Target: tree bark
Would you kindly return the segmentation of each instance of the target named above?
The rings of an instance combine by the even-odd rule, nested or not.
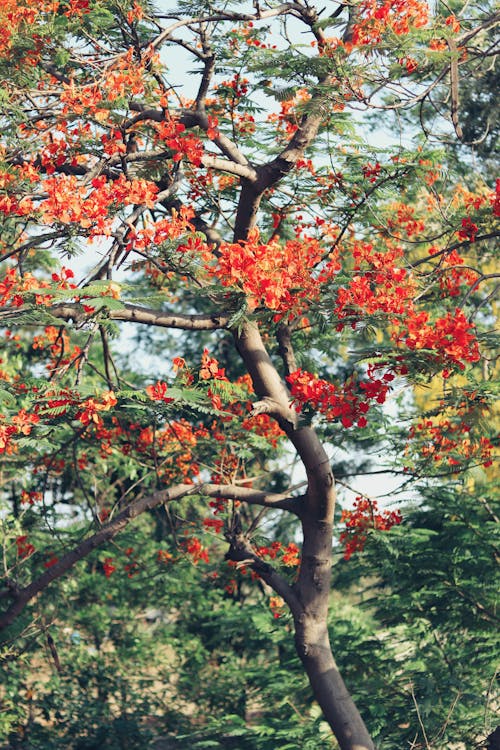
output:
[[[374,745],[340,674],[332,654],[326,623],[305,612],[295,619],[295,640],[297,652],[304,666],[316,699],[342,750],[376,750]]]

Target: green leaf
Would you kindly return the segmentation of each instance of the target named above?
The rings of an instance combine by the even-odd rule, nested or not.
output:
[[[125,305],[123,301],[120,300],[113,297],[107,297],[106,296],[102,297],[90,298],[85,300],[85,304],[91,306],[97,311],[104,309],[115,310],[123,309]]]
[[[0,402],[4,404],[9,407],[14,407],[16,403],[15,397],[8,391],[4,389],[0,389]]]

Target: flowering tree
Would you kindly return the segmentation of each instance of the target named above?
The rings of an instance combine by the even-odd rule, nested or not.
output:
[[[172,567],[181,553],[201,567],[225,556],[232,570],[228,593],[245,571],[267,590],[276,618],[288,608],[294,621],[296,648],[324,716],[343,750],[375,747],[336,666],[327,629],[333,544],[342,544],[346,560],[363,549],[372,530],[387,531],[404,520],[399,508],[380,508],[364,493],[335,520],[335,463],[344,462],[343,476],[366,472],[371,453],[379,451],[377,471],[391,469],[405,478],[451,476],[472,466],[491,466],[492,442],[484,423],[490,396],[490,333],[495,273],[490,266],[499,196],[477,170],[458,182],[445,149],[450,140],[468,147],[461,124],[460,91],[491,65],[491,30],[498,18],[483,5],[439,5],[432,13],[425,2],[392,0],[334,4],[321,11],[308,2],[180,3],[178,10],[128,0],[1,0],[1,70],[6,83],[2,96],[0,313],[2,324],[0,451],[3,455],[5,606],[0,621],[11,638],[16,619],[29,606],[43,606],[44,589],[77,574],[82,560],[99,548],[102,577],[135,577],[146,564]],[[159,544],[155,560],[142,560],[138,549],[119,547],[120,534],[142,514],[176,507],[172,548]],[[411,424],[408,385],[440,381],[442,394]],[[302,538],[264,540],[277,512],[299,520]],[[132,325],[143,366],[129,358]]]

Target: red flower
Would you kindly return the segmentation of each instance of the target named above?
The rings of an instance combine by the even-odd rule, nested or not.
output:
[[[159,380],[155,385],[150,385],[145,388],[146,392],[149,397],[153,400],[158,401],[162,401],[165,403],[169,403],[173,401],[173,399],[166,396],[166,393],[168,388],[167,384]]]
[[[459,238],[463,241],[467,241],[474,242],[476,235],[478,231],[478,226],[468,217],[463,219],[462,220],[462,229],[457,232]]]
[[[35,547],[31,543],[27,542],[28,537],[27,535],[23,535],[16,538],[15,542],[17,547],[17,552],[18,556],[22,559],[26,558],[32,555],[35,551]]]
[[[117,567],[112,564],[113,558],[111,557],[106,557],[103,563],[103,570],[106,577],[107,578],[109,578],[113,573],[116,569],[116,568]]]

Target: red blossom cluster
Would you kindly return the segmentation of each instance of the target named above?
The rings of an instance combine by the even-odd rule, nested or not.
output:
[[[397,202],[389,206],[390,214],[387,219],[387,225],[391,230],[391,235],[400,236],[399,229],[403,227],[408,238],[423,232],[425,228],[425,224],[423,220],[415,217],[415,208],[406,204],[401,202]],[[402,257],[402,251],[398,248],[400,254],[399,257]]]
[[[157,137],[169,147],[174,152],[172,158],[174,162],[181,161],[185,156],[189,162],[195,166],[200,166],[203,154],[203,143],[199,138],[190,134],[185,134],[186,128],[184,124],[173,118],[169,117],[164,120],[156,126]],[[212,136],[216,132],[212,129]]]
[[[383,252],[375,251],[372,243],[354,242],[350,249],[354,260],[353,275],[348,287],[339,287],[337,294],[337,301],[334,311],[339,320],[353,316],[357,318],[362,314],[373,314],[379,312],[386,314],[405,314],[416,290],[416,282],[400,265],[403,255],[402,247],[389,247]]]
[[[22,504],[26,504],[33,505],[37,502],[41,502],[43,498],[43,493],[38,491],[30,491],[22,490],[20,499]]]
[[[465,241],[474,242],[478,231],[478,226],[472,221],[470,217],[467,217],[461,220],[461,229],[456,233],[461,241]]]
[[[386,531],[402,522],[402,516],[399,510],[395,511],[384,510],[379,512],[377,502],[361,496],[357,496],[354,501],[352,510],[342,510],[341,523],[345,523],[345,530],[340,534],[339,541],[344,547],[344,559],[348,561],[354,552],[363,551],[370,529]]]
[[[178,211],[173,209],[171,215],[168,219],[164,218],[158,220],[154,222],[150,222],[143,228],[134,233],[127,247],[128,250],[132,249],[143,250],[147,248],[151,245],[161,246],[163,243],[180,238],[183,234],[195,230],[190,221],[193,216],[193,210],[187,207],[183,207]],[[184,252],[183,246],[179,246],[178,251]]]
[[[219,518],[205,518],[203,521],[203,527],[209,530],[213,530],[216,534],[220,534],[224,526],[224,521]]]
[[[396,377],[393,373],[387,372],[380,378],[375,377],[375,368],[369,368],[367,372],[368,380],[360,381],[353,377],[345,381],[342,386],[338,386],[299,368],[287,377],[292,397],[299,411],[305,404],[319,411],[329,420],[335,420],[339,419],[345,428],[352,427],[355,423],[362,428],[367,425],[366,415],[370,408],[370,399],[383,405],[390,389],[390,382]]]
[[[17,436],[27,436],[31,433],[32,427],[40,421],[40,417],[34,413],[29,413],[22,407],[17,414],[8,418],[0,413],[0,453],[11,454],[18,450],[14,438]]]
[[[71,0],[64,2],[57,0],[3,0],[0,4],[0,55],[8,59],[14,54],[16,65],[26,64],[24,65],[34,66],[38,63],[43,50],[50,41],[47,36],[41,37],[36,31],[45,13],[51,18],[60,11],[68,18],[78,18],[89,11],[90,0]],[[19,54],[18,48],[13,48],[14,39],[19,32],[31,35],[31,46],[26,45],[26,50],[25,54]]]
[[[464,264],[464,260],[455,249],[441,257],[440,266],[439,284],[442,291],[442,298],[455,297],[461,293],[464,286],[470,287],[479,279],[479,272],[467,267],[462,267]],[[434,246],[429,249],[429,254],[432,255],[439,252]]]
[[[456,415],[454,419],[445,417],[421,420],[416,426],[411,428],[409,438],[417,441],[418,448],[422,457],[437,463],[444,461],[450,466],[463,466],[464,462],[473,459],[477,460],[485,467],[491,466],[494,447],[490,439],[483,435],[478,439],[473,437],[472,422],[465,413]]]
[[[113,180],[108,180],[103,174],[92,180],[90,189],[84,185],[73,175],[58,174],[47,178],[43,184],[44,197],[37,202],[32,198],[25,197],[19,200],[16,196],[0,195],[0,211],[6,215],[28,215],[38,216],[40,221],[45,224],[75,224],[87,231],[88,237],[108,236],[111,230],[113,214],[118,206],[127,205],[143,205],[149,208],[153,208],[158,188],[155,183],[141,178],[129,180],[122,175]]]
[[[378,44],[386,33],[391,32],[397,35],[408,34],[411,28],[420,28],[427,25],[429,18],[429,7],[427,3],[420,0],[363,0],[359,6],[358,19],[353,28],[352,44],[358,46]]]
[[[107,578],[108,578],[113,574],[116,569],[116,567],[113,563],[113,558],[111,557],[106,557],[103,563],[103,570],[106,577]]]
[[[62,373],[77,361],[81,354],[81,348],[76,345],[72,345],[66,330],[52,326],[45,326],[44,333],[33,337],[32,348],[35,350],[40,350],[47,354],[49,358],[46,366],[48,371],[52,374],[57,372]]]
[[[192,536],[187,538],[183,542],[183,546],[185,551],[191,558],[195,565],[202,561],[208,564],[209,560],[208,551],[197,537]]]
[[[62,115],[90,114],[101,124],[107,123],[110,115],[109,106],[122,97],[143,94],[144,90],[146,68],[152,66],[157,63],[158,57],[153,49],[146,49],[139,62],[136,57],[134,48],[132,47],[116,57],[114,62],[106,68],[97,82],[88,84],[80,85],[73,79],[63,83],[63,89],[60,99],[63,104]]]
[[[224,368],[220,368],[219,365],[218,360],[213,357],[211,357],[207,348],[203,350],[201,361],[201,367],[199,373],[200,380],[211,380],[211,379],[227,381]]]
[[[108,411],[117,404],[117,400],[113,391],[107,391],[101,395],[100,399],[89,398],[81,403],[78,411],[75,416],[82,424],[86,426],[91,425],[99,427],[103,425],[102,417],[100,415],[103,411]]]
[[[276,124],[278,134],[284,136],[288,137],[297,131],[300,121],[300,107],[311,98],[310,92],[305,89],[299,89],[293,98],[280,102],[280,109],[279,113],[272,113],[267,116],[267,121]]]
[[[57,564],[59,560],[57,556],[52,553],[51,553],[49,557],[45,560],[43,564],[45,568],[50,568]]]
[[[284,565],[288,567],[296,567],[300,565],[300,551],[297,545],[292,542],[285,546],[279,540],[267,545],[256,547],[255,550],[259,557],[266,558],[273,560],[277,559]]]
[[[442,318],[438,318],[432,325],[429,321],[430,315],[424,311],[407,316],[406,329],[398,333],[397,328],[393,338],[399,344],[403,344],[411,350],[430,350],[434,352],[437,361],[446,365],[442,376],[449,377],[452,367],[457,367],[462,370],[465,368],[464,361],[472,363],[479,361],[480,357],[478,344],[474,331],[474,326],[468,322],[463,311],[457,307],[454,313],[449,312]]]
[[[148,396],[153,400],[157,401],[161,401],[165,403],[169,403],[174,400],[166,395],[168,388],[167,384],[162,381],[158,381],[156,384],[147,386],[145,390]]]
[[[28,542],[28,535],[21,535],[16,538],[15,543],[16,543],[17,553],[20,559],[24,559],[30,556],[35,552],[35,546]]]
[[[282,616],[283,610],[285,603],[282,597],[278,596],[271,596],[269,602],[269,606],[274,618],[278,619]]]
[[[368,163],[362,167],[362,172],[365,179],[372,183],[375,183],[381,171],[381,166],[377,161],[375,165]]]
[[[38,279],[31,272],[26,272],[21,276],[16,268],[12,267],[7,270],[4,276],[0,278],[0,306],[11,305],[15,307],[21,307],[25,302],[27,297],[34,295],[36,304],[45,305],[49,304],[53,297],[49,293],[45,293],[45,289],[49,290],[54,288],[58,290],[75,289],[76,285],[68,280],[74,277],[73,270],[62,267],[60,272],[52,274],[53,285],[47,279]]]
[[[308,237],[288,241],[284,243],[274,240],[266,244],[259,243],[257,232],[248,242],[232,243],[222,243],[219,249],[218,263],[216,267],[208,266],[208,272],[220,280],[223,285],[240,288],[246,293],[249,307],[252,311],[261,306],[276,312],[275,320],[279,320],[285,315],[290,318],[296,317],[309,307],[310,302],[318,297],[321,282],[339,268],[337,257],[329,260],[323,269],[315,275],[314,270],[322,260],[324,251],[318,240]]]
[[[157,553],[157,562],[163,564],[167,564],[173,561],[173,555],[167,551],[165,550],[159,549]]]

